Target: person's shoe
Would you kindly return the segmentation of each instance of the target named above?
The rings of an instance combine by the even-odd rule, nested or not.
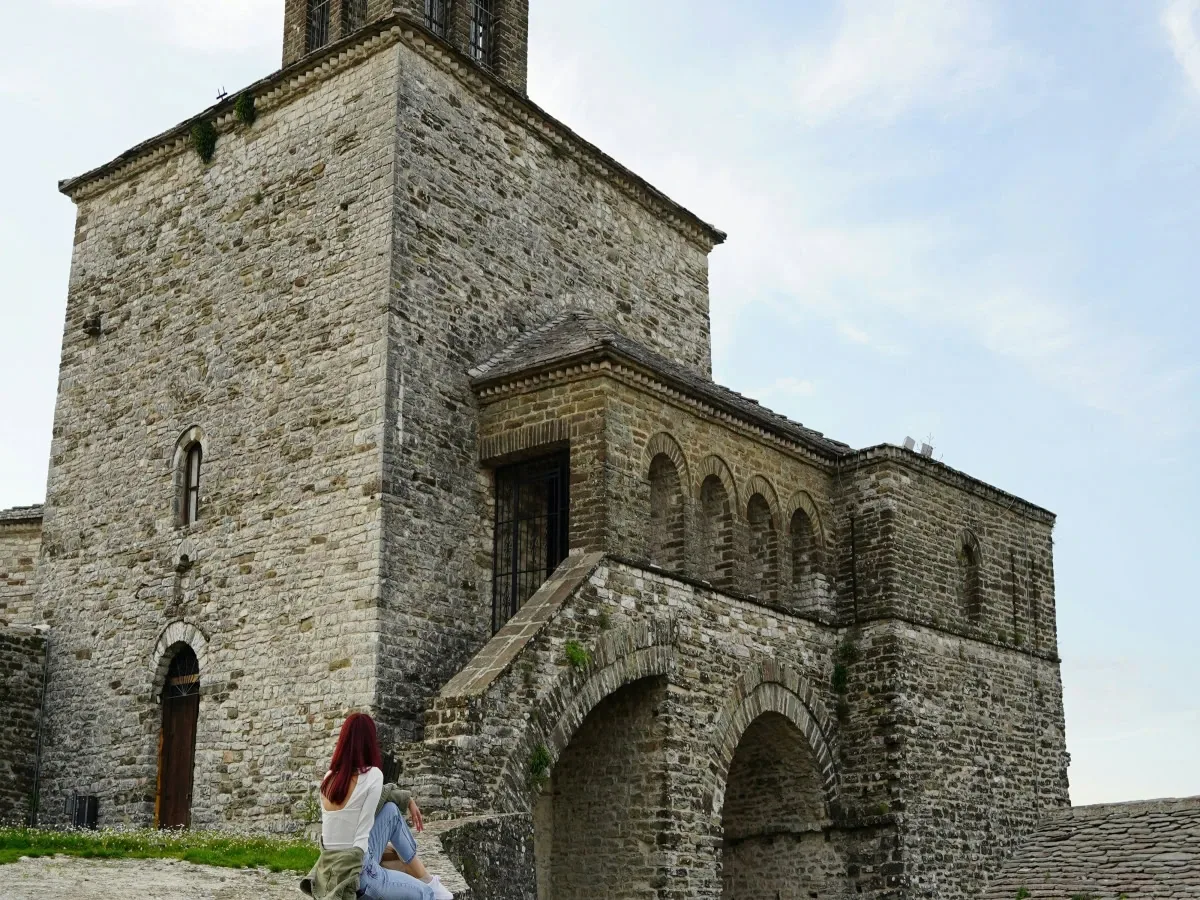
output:
[[[436,900],[453,900],[454,895],[443,885],[442,885],[438,876],[432,876],[428,883],[433,890],[433,895]]]

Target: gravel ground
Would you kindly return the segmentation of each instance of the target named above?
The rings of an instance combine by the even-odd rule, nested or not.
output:
[[[0,897],[4,900],[43,900],[60,897],[87,900],[301,900],[304,896],[299,890],[299,876],[290,873],[276,874],[265,871],[227,869],[196,865],[174,860],[99,860],[59,856],[28,859],[0,867]]]

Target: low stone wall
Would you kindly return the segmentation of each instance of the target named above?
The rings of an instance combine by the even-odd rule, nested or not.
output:
[[[25,824],[28,818],[35,777],[37,743],[47,638],[44,631],[30,627],[9,627],[0,629],[0,825]]]

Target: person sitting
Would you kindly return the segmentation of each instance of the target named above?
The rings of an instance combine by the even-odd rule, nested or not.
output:
[[[351,900],[360,896],[377,900],[453,900],[453,894],[442,885],[439,878],[430,874],[418,856],[415,838],[401,810],[407,810],[417,833],[423,830],[422,811],[409,793],[383,781],[381,754],[374,721],[368,714],[354,713],[344,721],[327,773],[321,783],[322,829],[320,859],[301,883],[301,889],[316,900]]]

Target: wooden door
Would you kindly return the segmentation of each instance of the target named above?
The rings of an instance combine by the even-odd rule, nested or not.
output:
[[[159,781],[159,828],[183,828],[190,824],[195,748],[200,696],[198,662],[190,648],[183,648],[172,661],[162,696],[163,713]]]

